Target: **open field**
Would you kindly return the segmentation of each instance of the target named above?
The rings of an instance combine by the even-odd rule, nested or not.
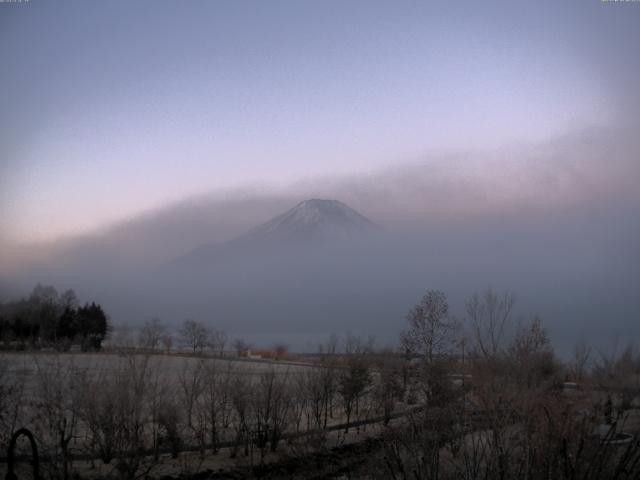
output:
[[[87,372],[101,372],[106,373],[116,371],[129,356],[117,353],[63,353],[59,354],[35,352],[31,353],[19,353],[7,352],[0,354],[0,360],[5,366],[7,374],[14,376],[24,376],[28,385],[32,385],[39,366],[43,368],[57,366]],[[149,367],[155,370],[160,370],[165,378],[169,381],[178,381],[179,376],[186,371],[193,369],[199,363],[216,364],[220,370],[233,370],[235,375],[256,376],[266,371],[272,371],[279,375],[299,375],[312,366],[306,367],[299,363],[279,362],[260,360],[250,360],[242,358],[231,358],[198,357],[186,355],[140,355],[140,357],[148,357]]]
[[[560,455],[561,444],[580,449],[571,455],[582,455],[579,468],[609,470],[640,460],[636,445],[640,437],[637,376],[618,365],[603,376],[597,369],[580,383],[563,383],[561,365],[549,362],[548,355],[472,357],[463,366],[453,358],[428,361],[416,359],[408,361],[399,355],[355,349],[352,353],[317,357],[315,363],[267,361],[170,354],[66,353],[9,353],[0,355],[0,404],[3,451],[8,443],[8,433],[24,425],[33,432],[40,451],[41,464],[48,478],[99,478],[186,477],[206,474],[212,478],[287,478],[286,470],[295,466],[298,477],[333,478],[348,471],[356,478],[370,478],[371,472],[391,472],[408,463],[425,469],[424,460],[437,461],[441,474],[419,478],[454,478],[471,463],[478,469],[521,468],[522,442],[534,442],[546,455]],[[493,463],[501,449],[507,449],[511,458],[508,468]],[[17,452],[23,456],[29,454],[23,442]],[[320,463],[310,470],[307,465],[316,461]],[[331,458],[334,464],[321,464]]]
[[[264,463],[269,455],[274,455],[280,441],[306,443],[305,435],[310,435],[328,447],[343,443],[350,433],[369,423],[378,423],[392,416],[392,412],[376,402],[373,371],[361,370],[366,374],[346,398],[339,393],[341,381],[346,386],[349,381],[347,365],[308,365],[269,361],[192,357],[176,355],[10,353],[0,356],[2,380],[7,389],[2,402],[8,429],[1,439],[6,447],[9,432],[26,425],[34,434],[42,456],[49,468],[65,471],[75,462],[76,469],[88,461],[99,460],[105,467],[84,474],[103,474],[116,466],[130,469],[131,473],[155,469],[164,464],[164,471],[176,467],[176,463],[162,458],[192,458],[180,452],[227,452],[226,458],[251,458],[251,463]]]

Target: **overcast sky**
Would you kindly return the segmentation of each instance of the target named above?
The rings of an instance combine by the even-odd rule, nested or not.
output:
[[[277,188],[318,177],[361,174],[418,163],[432,155],[466,152],[456,159],[456,172],[465,171],[465,157],[473,157],[473,172],[503,174],[505,163],[493,161],[477,165],[493,151],[535,145],[591,128],[636,128],[640,79],[640,3],[592,0],[508,2],[248,1],[32,1],[0,5],[0,242],[25,243],[85,232],[195,194],[238,188]]]

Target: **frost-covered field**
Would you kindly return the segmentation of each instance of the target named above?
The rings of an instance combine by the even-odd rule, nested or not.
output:
[[[220,371],[227,370],[232,370],[234,374],[254,376],[267,371],[273,371],[279,375],[295,375],[314,367],[282,362],[223,358],[203,357],[180,355],[156,355],[104,353],[11,353],[0,353],[0,368],[12,376],[23,375],[28,378],[36,374],[39,368],[58,366],[88,372],[108,372],[116,370],[128,362],[145,360],[149,368],[162,372],[162,376],[179,378],[186,371],[193,369],[199,364],[206,365],[215,364]]]
[[[83,353],[58,354],[52,353],[2,353],[0,357],[0,374],[5,382],[19,384],[23,389],[23,395],[32,396],[37,386],[42,386],[52,376],[61,376],[70,382],[69,375],[80,376],[89,382],[71,382],[68,388],[88,388],[89,383],[94,385],[104,379],[122,376],[126,373],[133,374],[137,371],[148,382],[160,383],[165,389],[178,388],[197,372],[212,371],[219,377],[224,377],[229,381],[240,378],[249,383],[256,382],[262,374],[269,373],[290,383],[313,367],[293,364],[254,360],[200,357],[177,355],[163,355]]]
[[[43,455],[51,460],[46,466],[56,476],[74,461],[100,460],[103,465],[127,469],[132,479],[159,463],[163,455],[175,458],[187,451],[216,452],[223,447],[231,457],[253,458],[253,452],[261,458],[292,439],[307,448],[307,436],[317,442],[333,442],[334,430],[345,436],[353,423],[364,423],[390,409],[385,391],[379,388],[378,377],[356,357],[350,358],[350,366],[329,362],[320,366],[270,361],[196,357],[175,355],[109,354],[8,353],[0,355],[0,427],[0,448],[7,448],[9,433],[25,426],[33,432]]]

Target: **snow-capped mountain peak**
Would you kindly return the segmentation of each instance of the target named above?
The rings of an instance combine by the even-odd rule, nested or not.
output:
[[[336,200],[318,199],[310,199],[301,202],[290,210],[255,228],[246,235],[251,236],[297,239],[311,239],[323,237],[351,237],[362,234],[375,229],[376,225],[368,219],[343,203]]]
[[[276,251],[288,251],[292,247],[304,248],[308,245],[321,244],[347,244],[352,240],[366,239],[370,234],[379,230],[379,226],[338,200],[310,199],[301,202],[289,210],[254,228],[239,237],[222,244],[208,244],[201,246],[179,259],[180,263],[191,265],[208,265],[211,261],[223,259],[228,260],[235,257],[246,257],[250,255],[262,255]]]

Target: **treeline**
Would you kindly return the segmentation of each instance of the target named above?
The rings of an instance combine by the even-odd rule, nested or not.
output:
[[[74,344],[79,345],[83,351],[99,350],[110,329],[108,317],[101,306],[94,302],[80,305],[74,290],[67,290],[60,295],[54,287],[38,284],[28,297],[0,304],[0,339],[3,347],[17,349],[51,347],[60,350],[67,350]]]
[[[177,332],[172,332],[159,318],[155,317],[144,323],[137,333],[126,324],[115,327],[110,340],[110,346],[127,350],[138,348],[150,353],[170,353],[175,347],[180,347],[194,354],[200,354],[206,351],[215,355],[222,356],[227,342],[226,332],[214,328],[202,322],[191,319],[185,320]]]

